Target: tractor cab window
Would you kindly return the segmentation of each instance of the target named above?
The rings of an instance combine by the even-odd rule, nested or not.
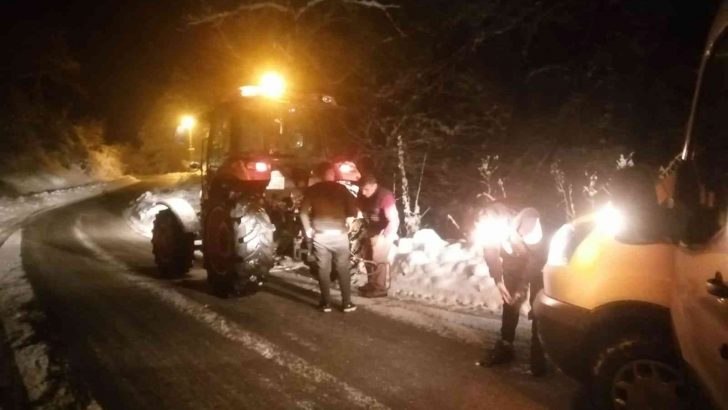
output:
[[[307,129],[302,129],[298,123],[297,118],[283,114],[279,111],[269,110],[241,110],[230,119],[230,146],[232,154],[270,154],[293,155],[304,153],[313,148],[310,143],[312,139]]]
[[[279,133],[280,125],[273,115],[263,115],[250,111],[242,110],[230,118],[229,124],[230,130],[230,144],[231,154],[260,154],[267,153],[268,142],[276,138]]]
[[[215,113],[212,118],[212,122],[208,138],[207,163],[207,167],[212,170],[219,168],[222,164],[229,149],[230,122],[228,117],[220,113]]]

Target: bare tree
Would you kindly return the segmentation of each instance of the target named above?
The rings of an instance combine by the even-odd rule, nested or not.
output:
[[[562,207],[567,221],[573,220],[576,216],[576,212],[573,195],[573,186],[567,179],[566,175],[559,162],[556,161],[551,164],[551,174],[554,179],[557,192],[558,192],[561,198],[560,204]]]

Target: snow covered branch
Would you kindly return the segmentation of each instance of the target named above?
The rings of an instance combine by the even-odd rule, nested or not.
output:
[[[573,195],[573,185],[567,181],[566,174],[558,162],[553,162],[550,170],[555,182],[557,191],[561,195],[562,199],[561,204],[563,207],[567,221],[571,221],[576,217],[576,213]]]
[[[228,11],[219,12],[198,17],[193,17],[189,18],[188,24],[192,26],[213,23],[218,23],[224,20],[238,15],[245,12],[248,12],[264,10],[270,10],[285,13],[292,13],[292,10],[288,7],[272,1],[265,1],[239,5],[236,9]]]
[[[206,24],[217,24],[229,18],[237,16],[243,13],[268,10],[291,15],[296,22],[300,20],[305,14],[324,3],[335,1],[333,0],[309,0],[306,4],[296,9],[289,4],[287,5],[274,1],[245,2],[241,4],[236,8],[231,10],[218,12],[196,17],[189,17],[188,24],[192,26]],[[386,4],[376,0],[337,0],[339,3],[352,5],[365,8],[371,8],[381,11],[390,22],[397,33],[402,36],[406,35],[396,22],[392,16],[389,10],[401,8],[396,4]]]

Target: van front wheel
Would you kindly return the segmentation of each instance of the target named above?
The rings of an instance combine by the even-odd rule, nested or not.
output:
[[[680,370],[678,357],[675,348],[663,338],[655,336],[632,335],[620,338],[600,349],[592,369],[591,386],[592,394],[597,408],[605,410],[640,409],[673,409],[678,410],[691,408],[687,386],[684,376]]]

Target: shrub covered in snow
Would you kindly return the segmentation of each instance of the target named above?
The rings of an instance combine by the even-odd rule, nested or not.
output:
[[[4,187],[2,194],[11,194],[20,195],[67,188],[102,181],[108,181],[121,177],[125,172],[120,156],[120,152],[117,147],[103,143],[103,129],[98,123],[73,126],[67,123],[64,127],[64,137],[55,145],[48,146],[31,142],[14,146],[0,154],[0,186]]]

